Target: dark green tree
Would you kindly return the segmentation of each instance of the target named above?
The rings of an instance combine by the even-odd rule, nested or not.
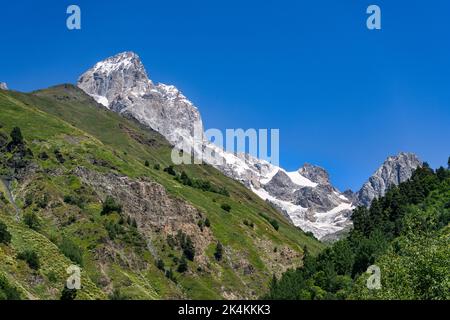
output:
[[[187,271],[188,269],[188,263],[186,257],[183,255],[178,266],[177,270],[179,273],[183,273]]]
[[[171,166],[165,168],[164,171],[173,176],[176,176],[177,175],[173,165],[169,165]]]
[[[229,212],[231,211],[231,207],[230,205],[225,203],[226,204],[222,204],[221,207],[224,211]]]
[[[0,275],[0,301],[3,300],[20,300],[20,293],[15,287],[10,284],[4,276]]]
[[[31,229],[37,231],[39,230],[41,225],[38,216],[37,217],[36,213],[33,212],[31,213],[26,213],[24,216],[23,220],[25,224],[26,225]]]
[[[66,287],[68,286],[64,286],[63,291],[62,289],[60,300],[75,300],[77,295],[77,290],[75,289],[70,289]]]
[[[223,246],[219,241],[216,246],[216,247],[215,251],[214,256],[217,261],[221,261],[223,257]]]
[[[156,265],[159,270],[164,271],[165,269],[165,265],[163,260],[162,259],[158,259],[157,263]]]
[[[22,145],[24,141],[23,142],[23,137],[21,131],[22,130],[18,127],[14,127],[10,135],[12,140],[12,144],[15,146],[20,145]]]
[[[102,215],[106,215],[113,212],[116,212],[120,214],[122,211],[122,207],[113,197],[108,195],[106,198],[104,203],[103,204],[102,212],[101,213]]]
[[[17,258],[26,262],[31,269],[38,270],[40,267],[40,262],[39,257],[35,251],[33,250],[25,250],[17,255]]]
[[[182,245],[183,253],[186,258],[191,261],[193,261],[195,256],[195,248],[193,244],[192,240],[188,235],[185,239],[184,243]]]
[[[0,243],[7,244],[9,244],[11,240],[11,235],[7,229],[7,227],[4,223],[0,221]]]

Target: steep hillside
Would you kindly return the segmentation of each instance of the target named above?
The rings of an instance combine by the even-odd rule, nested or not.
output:
[[[131,299],[196,298],[255,298],[265,291],[273,274],[279,275],[288,268],[301,265],[304,247],[317,254],[323,246],[292,225],[274,209],[242,185],[207,165],[171,166],[170,155],[171,147],[161,135],[106,109],[74,86],[63,85],[29,94],[0,90],[0,173],[2,180],[0,219],[12,236],[11,241],[0,244],[0,286],[16,288],[22,298],[51,299],[59,297],[64,286],[65,268],[74,263],[82,266],[82,289],[76,296],[82,299],[106,298]],[[39,257],[40,265],[36,270],[17,257],[27,249]]]

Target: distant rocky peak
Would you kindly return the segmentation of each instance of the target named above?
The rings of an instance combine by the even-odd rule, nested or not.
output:
[[[149,78],[142,62],[138,55],[132,52],[123,52],[99,62],[81,76],[78,81],[78,86],[87,93],[92,96],[100,103],[109,108],[118,97],[136,97],[144,95],[153,88],[153,83]]]
[[[369,206],[374,199],[385,195],[386,192],[392,187],[408,180],[412,175],[415,169],[423,165],[422,161],[413,153],[408,153],[402,152],[397,155],[388,157],[384,162],[362,187],[357,195],[360,205]]]
[[[139,56],[132,52],[123,52],[99,62],[93,67],[93,71],[98,72],[105,72],[109,74],[115,71],[122,70],[132,70],[143,74],[147,78],[147,74],[144,66]]]
[[[0,89],[4,90],[8,90],[7,84],[4,82],[0,82]]]
[[[299,169],[299,173],[303,176],[316,183],[322,185],[326,185],[330,184],[329,177],[329,175],[327,171],[321,167],[317,166],[307,163],[305,163],[303,167]]]

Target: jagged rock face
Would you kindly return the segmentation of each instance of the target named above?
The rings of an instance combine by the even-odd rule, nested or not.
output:
[[[330,184],[328,172],[324,169],[320,167],[312,165],[307,163],[299,170],[299,173],[310,180],[321,185],[326,185]]]
[[[345,198],[346,198],[353,203],[357,204],[358,202],[359,204],[358,194],[349,189],[342,193]]]
[[[197,224],[200,218],[204,218],[199,210],[182,200],[170,196],[162,185],[152,181],[148,181],[144,179],[134,180],[128,177],[111,173],[103,174],[88,169],[83,167],[79,167],[74,170],[74,174],[80,178],[82,182],[92,187],[101,198],[105,199],[107,195],[111,195],[119,201],[123,207],[124,213],[137,221],[138,228],[146,238],[148,248],[157,259],[157,253],[154,249],[152,242],[154,238],[160,235],[175,235],[180,230],[184,232],[192,238],[197,254],[195,259],[206,266],[207,262],[207,258],[204,253],[209,245],[214,242],[213,236],[208,227],[200,231]]]
[[[401,153],[398,155],[389,157],[383,164],[369,179],[360,190],[357,195],[360,205],[369,206],[374,199],[383,196],[390,187],[397,185],[409,179],[415,169],[423,164],[417,157],[415,154],[409,153]]]
[[[4,90],[8,90],[7,84],[4,82],[0,82],[0,89]]]
[[[143,124],[159,132],[174,144],[194,136],[194,131],[196,127],[202,135],[203,131],[202,120],[196,107],[175,87],[162,84],[155,85],[148,77],[145,69],[140,59],[135,53],[125,52],[109,58],[96,64],[93,68],[84,73],[78,80],[78,87],[94,98],[98,102],[111,110],[134,118]]]
[[[280,170],[275,175],[269,182],[270,183],[265,184],[263,188],[270,194],[278,199],[285,201],[292,201],[294,198],[293,190],[296,190],[298,187],[289,177],[284,171]]]
[[[322,212],[326,212],[338,206],[342,203],[342,200],[330,185],[319,185],[315,188],[309,187],[304,187],[294,192],[294,203],[305,208],[311,208],[317,211]]]

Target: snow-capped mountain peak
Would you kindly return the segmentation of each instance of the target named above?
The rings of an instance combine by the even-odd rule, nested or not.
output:
[[[148,77],[145,68],[138,55],[132,52],[124,52],[99,62],[81,76],[78,81],[78,87],[90,95],[98,102],[113,111],[128,115],[164,135],[171,143],[176,144],[194,135],[194,127],[203,128],[201,117],[196,107],[174,86],[159,84],[155,85]]]

